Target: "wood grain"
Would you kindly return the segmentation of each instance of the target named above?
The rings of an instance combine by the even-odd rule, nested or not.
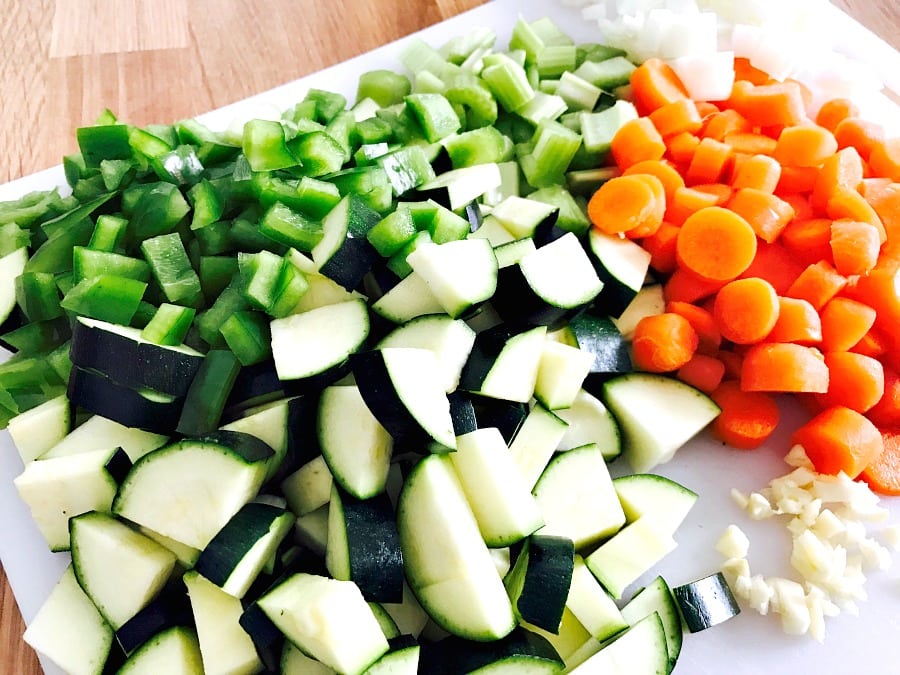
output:
[[[55,165],[63,154],[74,151],[74,128],[90,123],[106,106],[131,123],[140,125],[188,117],[246,97],[346,59],[481,4],[481,0],[193,0],[0,0],[0,183]],[[0,675],[38,675],[41,671],[33,651],[21,642],[23,625],[5,577],[0,568]],[[900,48],[900,4],[894,0],[833,0],[839,6],[896,47]]]

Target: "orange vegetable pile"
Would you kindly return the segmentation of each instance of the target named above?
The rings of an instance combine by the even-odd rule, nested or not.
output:
[[[728,101],[692,101],[673,70],[661,60],[649,59],[635,70],[630,83],[640,118],[625,123],[612,140],[611,155],[621,174],[600,186],[588,204],[588,214],[597,230],[638,241],[650,254],[652,270],[664,281],[666,313],[642,319],[634,331],[633,358],[638,369],[671,374],[711,395],[723,410],[711,429],[716,437],[736,448],[753,449],[764,443],[779,423],[776,394],[799,395],[813,416],[794,433],[819,471],[857,476],[884,494],[900,494],[900,138],[886,138],[881,127],[860,118],[857,107],[846,98],[827,101],[812,120],[807,116],[810,94],[800,82],[772,80],[740,58],[735,61],[735,83]]]

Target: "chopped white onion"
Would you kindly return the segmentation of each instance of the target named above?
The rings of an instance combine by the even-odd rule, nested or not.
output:
[[[685,56],[673,59],[668,62],[685,86],[690,96],[696,100],[716,101],[725,100],[730,96],[734,81],[734,52],[716,52],[712,54]]]

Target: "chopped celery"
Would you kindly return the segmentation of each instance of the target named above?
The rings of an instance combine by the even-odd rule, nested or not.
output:
[[[357,92],[357,102],[361,101],[366,98],[373,99],[380,107],[387,107],[403,101],[404,97],[410,93],[411,89],[410,81],[406,76],[387,70],[374,70],[362,74],[359,78]]]
[[[531,100],[535,94],[534,90],[529,82],[525,69],[508,56],[501,54],[494,54],[497,58],[492,61],[492,65],[486,66],[482,73],[482,77],[502,107],[509,112],[520,108]]]

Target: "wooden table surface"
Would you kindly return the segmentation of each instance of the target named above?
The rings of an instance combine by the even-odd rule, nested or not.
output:
[[[0,107],[0,183],[58,164],[62,155],[75,151],[74,129],[90,123],[105,106],[124,119],[139,125],[185,118],[255,94],[343,60],[482,4],[482,0],[201,0],[0,0]],[[23,625],[5,576],[0,567],[0,675],[36,675],[41,672],[35,653],[21,641]],[[838,5],[894,46],[900,49],[900,4],[895,0],[833,0]]]

